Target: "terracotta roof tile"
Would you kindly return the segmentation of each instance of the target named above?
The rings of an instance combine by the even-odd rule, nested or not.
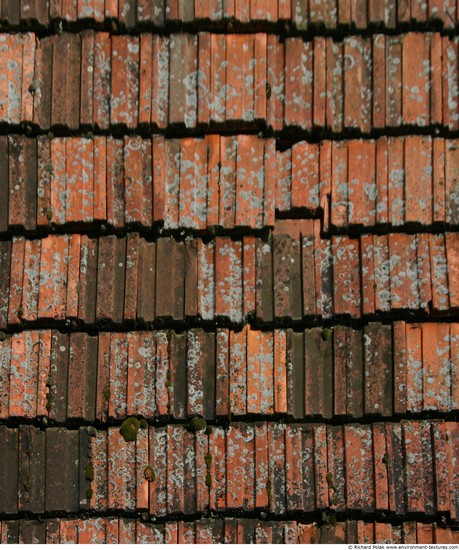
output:
[[[35,520],[22,519],[2,522],[2,542],[17,543],[29,543],[33,542],[50,543],[75,541],[81,543],[119,543],[128,533],[137,543],[157,543],[176,544],[179,539],[184,543],[281,543],[373,543],[385,544],[434,543],[454,544],[457,540],[457,532],[434,523],[430,524],[412,521],[407,521],[398,526],[387,523],[365,523],[361,521],[350,520],[339,522],[334,526],[319,526],[315,523],[299,523],[295,521],[271,521],[229,518],[223,520],[215,518],[199,520],[192,522],[175,521],[164,523],[145,523],[141,521],[106,517],[74,520],[64,519],[49,519],[41,523]]]
[[[321,48],[321,43],[316,41],[303,42],[298,38],[287,38],[285,42],[285,65],[277,63],[274,56],[275,70],[268,64],[268,42],[266,34],[249,34],[226,35],[226,52],[223,59],[215,57],[215,63],[228,64],[225,98],[219,98],[217,90],[207,86],[198,86],[197,67],[200,49],[208,47],[209,37],[205,34],[196,35],[181,33],[159,39],[158,46],[170,60],[167,67],[159,57],[157,69],[153,63],[151,82],[147,73],[140,78],[140,43],[138,37],[114,36],[110,39],[111,56],[106,60],[102,57],[106,35],[95,34],[93,64],[67,73],[65,67],[80,66],[81,54],[87,51],[87,34],[63,34],[38,40],[34,50],[32,34],[4,35],[4,48],[15,58],[17,49],[23,49],[22,61],[11,74],[9,89],[0,90],[0,120],[9,124],[17,124],[33,120],[43,128],[62,127],[73,130],[83,125],[106,127],[106,108],[96,100],[91,110],[89,103],[91,84],[87,76],[89,66],[95,79],[99,70],[102,81],[98,86],[110,86],[110,124],[137,129],[140,113],[142,122],[160,128],[168,125],[180,124],[190,128],[196,127],[203,103],[221,103],[222,121],[247,122],[267,119],[268,89],[276,94],[282,94],[275,82],[281,83],[284,74],[285,111],[283,125],[311,129],[316,120],[338,132],[345,128],[355,128],[368,133],[373,127],[372,114],[382,108],[380,95],[375,94],[375,104],[370,103],[378,72],[372,75],[371,60],[379,48],[371,38],[353,37],[337,43],[327,39],[325,45],[327,93],[326,119],[322,119],[323,103],[319,100],[317,108],[312,100],[316,69],[321,83],[321,67],[312,63],[313,47]],[[403,68],[403,76],[387,68],[386,126],[399,126],[440,124],[449,129],[457,129],[455,70],[452,64],[457,52],[457,39],[446,36],[442,37],[442,77],[430,69],[438,59],[438,36],[434,33],[411,33],[398,37],[379,38],[386,41],[387,65]],[[432,86],[433,97],[438,99],[443,92],[442,109],[426,95],[418,101],[414,98],[415,90]],[[32,97],[29,91],[34,65],[37,88]],[[152,99],[151,120],[147,118],[149,95]],[[300,67],[294,61],[299,54],[305,58]],[[49,74],[50,60],[55,60],[53,76]],[[153,84],[158,81],[163,84],[155,93]],[[202,119],[198,121],[208,125],[213,118]],[[268,78],[274,71],[275,80],[272,85]],[[156,101],[169,108],[155,108]],[[140,85],[142,89],[142,103],[138,98]],[[129,75],[122,81],[118,76],[125,73]],[[216,70],[210,58],[211,73]],[[302,115],[300,111],[308,106],[309,110]],[[296,81],[303,84],[295,91]],[[376,64],[374,71],[380,71],[380,64]],[[127,73],[121,69],[128,63]],[[381,127],[376,116],[376,127]],[[411,57],[414,50],[419,54]],[[87,116],[92,109],[93,117]]]
[[[286,413],[296,418],[331,418],[336,415],[359,419],[364,415],[380,415],[387,418],[399,414],[434,411],[446,413],[457,410],[457,328],[455,323],[427,323],[419,324],[396,322],[391,326],[373,322],[360,331],[337,325],[329,337],[327,329],[308,329],[300,333],[282,329],[266,332],[252,330],[205,332],[201,329],[191,329],[184,335],[165,331],[118,333],[100,333],[97,338],[81,333],[65,335],[49,331],[26,331],[7,338],[2,345],[3,371],[9,375],[2,379],[2,390],[11,399],[2,412],[2,418],[32,418],[45,415],[59,422],[75,419],[93,422],[96,418],[105,421],[109,418],[120,419],[139,414],[151,420],[158,416],[181,419],[201,415],[210,420],[229,415]],[[286,360],[290,367],[283,368]]]

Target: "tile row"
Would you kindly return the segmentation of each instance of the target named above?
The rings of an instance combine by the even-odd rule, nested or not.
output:
[[[145,139],[138,137],[127,137],[120,139],[109,137],[80,138],[74,137],[50,139],[46,136],[31,138],[20,136],[0,137],[0,189],[0,231],[6,231],[10,227],[22,227],[31,230],[53,226],[74,225],[89,226],[96,220],[114,228],[136,225],[148,228],[161,223],[166,230],[187,229],[202,231],[215,226],[224,228],[245,227],[256,229],[274,226],[276,172],[275,139],[260,139],[255,136],[243,135],[229,137],[211,135],[202,139],[188,138],[168,140],[161,136]]]
[[[398,321],[390,325],[371,323],[359,330],[337,325],[332,329],[311,328],[300,332],[281,329],[270,331],[217,329],[212,332],[192,328],[185,332],[161,331],[118,333],[101,332],[96,337],[83,333],[62,334],[48,330],[27,331],[7,336],[0,344],[0,420],[46,417],[55,422],[104,422],[139,416],[151,421],[159,417],[186,420],[196,416],[211,420],[254,415],[279,415],[292,418],[360,418],[373,415],[384,417],[431,412],[450,413],[459,410],[459,323],[408,323]]]
[[[233,241],[230,237],[217,237],[209,242],[190,238],[180,241],[170,237],[161,237],[151,242],[132,232],[122,239],[115,236],[94,238],[83,235],[51,235],[42,239],[26,239],[20,236],[0,243],[0,329],[26,322],[30,327],[43,322],[113,325],[140,322],[224,321],[239,324],[253,317],[263,323],[343,316],[358,318],[369,315],[413,311],[429,314],[453,315],[459,306],[459,295],[455,285],[459,269],[459,233],[366,235],[354,238],[339,236],[328,239],[320,237],[320,220],[279,220],[274,233],[265,238],[245,237]]]
[[[38,125],[42,129],[56,127],[75,130],[81,127],[107,129],[112,126],[130,129],[140,127],[165,129],[172,125],[189,128],[203,128],[210,124],[221,123],[233,128],[236,124],[258,128],[260,122],[277,131],[289,127],[305,129],[328,128],[334,132],[353,130],[365,132],[389,127],[438,125],[451,130],[459,128],[458,37],[452,38],[435,33],[407,33],[401,36],[348,37],[337,43],[332,38],[317,37],[309,42],[297,37],[280,40],[278,35],[260,33],[223,35],[210,33],[130,36],[86,31],[79,34],[62,33],[38,39],[32,33],[0,35],[0,71],[5,77],[0,82],[0,123],[16,125],[22,123]]]
[[[454,28],[458,21],[458,11],[454,0],[431,0],[421,3],[414,0],[404,0],[398,3],[394,0],[372,0],[347,2],[343,0],[328,0],[308,6],[308,2],[303,0],[207,0],[56,0],[0,0],[0,20],[15,27],[30,21],[37,21],[40,25],[47,26],[53,20],[63,20],[68,22],[89,21],[101,24],[108,20],[115,21],[124,28],[133,29],[140,25],[153,25],[160,28],[173,22],[192,23],[197,21],[203,26],[206,22],[217,23],[223,21],[244,24],[265,22],[272,23],[279,21],[290,22],[295,29],[304,30],[316,27],[330,29],[352,25],[359,29],[376,26],[391,29],[403,24],[441,22],[446,29]]]
[[[241,518],[205,519],[192,522],[176,521],[148,523],[132,519],[112,517],[83,519],[13,520],[0,522],[0,539],[2,544],[21,544],[44,543],[111,544],[222,544],[312,544],[316,543],[329,544],[353,543],[358,544],[459,544],[459,531],[433,523],[406,521],[399,525],[378,522],[372,523],[361,521],[349,520],[332,525],[319,526],[315,523],[299,523],[295,521],[268,521]]]
[[[417,225],[430,226],[438,223],[448,227],[459,224],[459,140],[447,140],[425,136],[408,136],[404,137],[384,137],[374,140],[323,141],[319,144],[302,141],[283,151],[276,151],[276,210],[285,216],[297,210],[312,214],[320,207],[324,210],[324,231],[360,227],[388,227],[399,228],[405,225]]]
[[[418,136],[381,138],[376,140],[323,141],[319,144],[302,141],[283,151],[276,151],[275,139],[262,139],[252,135],[225,136],[209,135],[203,138],[166,139],[159,135],[145,139],[130,136],[123,139],[100,136],[92,139],[75,137],[49,139],[46,135],[36,138],[12,135],[0,139],[0,233],[12,228],[32,230],[54,227],[89,227],[96,221],[117,229],[135,226],[148,228],[159,225],[168,230],[182,229],[212,232],[213,228],[231,229],[246,228],[257,230],[275,226],[275,210],[284,216],[300,212],[310,215],[324,214],[324,231],[342,230],[347,228],[400,227],[405,225],[454,227],[459,225],[459,140]]]
[[[298,512],[312,512],[329,508],[337,512],[356,511],[366,513],[391,512],[401,516],[414,513],[429,516],[442,513],[456,520],[459,510],[459,465],[456,459],[459,449],[459,423],[430,420],[336,426],[272,423],[268,422],[234,423],[227,428],[215,427],[206,431],[195,431],[180,425],[139,428],[134,439],[127,442],[117,426],[106,430],[50,428],[43,431],[30,425],[17,428],[0,427],[4,459],[0,466],[0,513],[13,514],[19,511],[36,513],[122,510],[126,512],[143,511],[156,517],[202,513],[206,510],[220,512],[265,510],[277,516]]]

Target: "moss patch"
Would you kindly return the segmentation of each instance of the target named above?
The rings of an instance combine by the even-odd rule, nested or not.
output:
[[[208,452],[205,456],[205,463],[208,469],[210,467],[212,463],[212,455],[209,453]]]
[[[124,421],[120,428],[120,432],[126,442],[136,441],[138,431],[140,426],[138,419],[134,417],[130,417]]]
[[[332,334],[332,330],[329,328],[324,328],[321,333],[321,336],[322,340],[326,341],[330,340]]]
[[[139,423],[139,425],[140,429],[148,429],[148,423],[145,419],[141,419]]]
[[[86,479],[89,481],[93,481],[94,479],[94,469],[91,463],[88,463],[87,467],[86,468]]]
[[[190,424],[191,428],[195,431],[204,431],[206,428],[206,422],[203,418],[199,417],[194,417],[190,422]]]
[[[93,496],[93,489],[90,487],[89,486],[86,492],[86,496],[88,500],[89,499],[90,500]]]
[[[213,486],[212,485],[212,479],[210,473],[207,473],[206,478],[206,485],[209,487]]]
[[[144,477],[147,481],[152,482],[154,482],[156,477],[155,473],[151,465],[148,465],[144,470]]]

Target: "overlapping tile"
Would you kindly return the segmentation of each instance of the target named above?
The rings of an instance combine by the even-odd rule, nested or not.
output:
[[[114,126],[131,130],[138,128],[140,118],[146,127],[162,129],[176,125],[187,128],[213,124],[212,111],[222,111],[216,119],[230,125],[237,123],[259,128],[254,123],[260,120],[277,131],[289,126],[309,130],[315,127],[330,128],[336,133],[351,128],[366,133],[374,129],[408,126],[429,127],[433,125],[455,130],[459,125],[457,75],[458,37],[441,36],[435,33],[407,33],[401,36],[349,37],[340,42],[327,38],[324,44],[316,40],[305,42],[300,38],[292,37],[279,44],[281,58],[284,49],[285,63],[269,55],[271,42],[266,34],[225,34],[225,55],[212,58],[198,71],[198,59],[205,56],[214,36],[206,34],[175,34],[150,40],[148,35],[133,36],[123,35],[111,36],[91,31],[79,34],[63,33],[36,40],[33,34],[2,34],[1,41],[5,55],[1,57],[11,66],[8,87],[0,87],[0,122],[13,125],[23,123],[39,125],[41,129],[58,128],[73,130],[86,126],[103,129]],[[226,68],[225,98],[212,84],[211,74],[218,73],[218,62]],[[91,64],[82,72],[81,58],[93,46],[94,52]],[[140,70],[141,60],[159,57],[149,71]],[[106,89],[107,99],[91,93],[91,89],[102,86]],[[326,63],[313,63],[314,51],[323,52]],[[388,81],[385,101],[378,92],[384,78]],[[269,104],[278,100],[284,104],[281,110],[268,108]],[[403,72],[394,76],[389,67],[403,67]],[[19,48],[23,50],[20,62],[16,55]],[[322,100],[316,101],[320,96],[325,97],[325,109]],[[56,60],[50,75],[51,60]],[[167,104],[167,116],[161,112]]]
[[[273,414],[294,418],[362,418],[369,415],[387,418],[408,414],[451,413],[459,409],[459,384],[458,323],[409,323],[398,321],[387,325],[373,322],[360,329],[337,325],[332,328],[312,328],[299,332],[289,329],[258,331],[247,326],[240,330],[218,329],[207,332],[202,329],[190,329],[185,332],[166,331],[102,332],[93,337],[85,333],[63,334],[51,330],[25,331],[8,337],[0,344],[3,360],[0,390],[4,398],[0,419],[32,419],[45,416],[54,421],[105,422],[139,415],[150,420],[160,417],[184,420],[200,415],[208,420],[255,415],[265,418]]]
[[[55,2],[48,0],[22,0],[16,3],[9,0],[3,0],[0,12],[0,20],[14,27],[31,21],[47,27],[52,21],[61,20],[71,23],[78,22],[96,23],[100,24],[107,20],[112,20],[124,28],[131,30],[138,26],[151,25],[159,28],[179,22],[185,24],[215,25],[221,22],[235,22],[242,25],[253,25],[261,22],[271,24],[279,22],[289,22],[298,32],[314,28],[335,29],[350,25],[359,30],[384,27],[391,29],[411,23],[423,24],[442,23],[445,29],[453,29],[457,21],[457,6],[451,2],[442,3],[434,0],[420,4],[413,0],[404,1],[398,5],[394,0],[387,0],[381,3],[376,0],[369,0],[358,5],[327,0],[310,6],[300,0],[272,0],[265,2],[254,0],[247,2],[228,2],[221,0],[199,1],[174,0],[136,1],[116,0],[104,3],[100,0],[89,0],[77,3],[68,0]]]
[[[211,135],[202,138],[165,139],[160,135],[147,140],[139,137],[113,138],[100,136],[93,138],[60,138],[12,136],[0,138],[0,164],[6,172],[0,184],[3,194],[1,230],[48,231],[51,227],[89,228],[95,221],[115,230],[137,227],[147,230],[157,226],[169,231],[212,232],[213,228],[223,230],[260,230],[275,227],[275,213],[282,217],[303,215],[323,218],[323,230],[327,232],[390,229],[398,231],[415,227],[458,227],[457,188],[458,140],[417,136],[381,138],[377,140],[322,141],[319,145],[301,141],[284,151],[276,150],[275,139],[244,135],[230,137]]]
[[[213,428],[204,433],[179,424],[161,428],[141,426],[134,441],[125,441],[118,427],[108,427],[102,440],[95,429],[67,430],[63,428],[48,428],[40,439],[38,428],[30,428],[28,444],[32,454],[41,453],[46,445],[45,475],[36,464],[34,471],[20,460],[17,473],[10,462],[8,471],[1,474],[2,497],[1,504],[5,514],[21,511],[75,512],[86,509],[102,512],[109,510],[146,510],[153,516],[198,514],[208,507],[216,511],[245,511],[266,510],[277,517],[298,511],[307,512],[324,509],[370,513],[380,511],[391,512],[400,516],[417,513],[429,517],[441,512],[457,518],[457,466],[455,459],[459,431],[456,422],[431,421],[405,421],[400,423],[350,424],[337,428],[322,424],[242,423],[234,422],[227,428]],[[3,428],[6,452],[15,453],[25,435],[20,428]],[[166,461],[152,461],[158,454],[157,438],[160,433],[164,437]],[[220,436],[225,442],[226,454],[209,454]],[[210,499],[211,490],[225,495],[224,501]],[[264,452],[266,468],[256,466]],[[38,497],[26,500],[33,487]],[[205,474],[211,461],[214,476]],[[150,457],[149,450],[152,439],[155,455]],[[289,473],[294,464],[298,464],[296,475]],[[94,493],[93,485],[96,478],[99,495]],[[98,460],[101,452],[106,453],[106,460]],[[57,459],[60,463],[59,473],[54,463]],[[214,474],[223,468],[225,476]],[[307,498],[306,486],[313,498]],[[100,494],[107,494],[107,499],[101,500]]]

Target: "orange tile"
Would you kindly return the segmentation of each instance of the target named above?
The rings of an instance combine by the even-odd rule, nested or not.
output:
[[[235,509],[242,508],[247,509],[247,505],[245,489],[248,481],[242,477],[246,474],[245,469],[248,458],[244,453],[246,451],[244,443],[243,425],[237,424],[233,424],[226,430],[226,505],[227,509]]]
[[[336,314],[347,314],[354,318],[360,317],[361,309],[361,304],[359,248],[359,243],[358,239],[350,239],[346,237],[332,237],[333,263],[334,297],[334,310]]]
[[[110,396],[108,412],[109,418],[124,419],[126,417],[127,401],[127,377],[128,343],[124,333],[112,333],[110,344],[110,369],[109,384]]]
[[[21,309],[23,306],[23,276],[24,264],[25,242],[24,237],[13,237],[12,241],[9,289],[8,318],[8,324],[17,324],[20,320],[22,313]]]
[[[283,97],[285,88],[284,77],[284,43],[280,42],[277,36],[268,33],[267,42],[267,91],[266,95],[267,123],[275,130],[281,130],[284,123],[284,104]]]
[[[442,99],[443,111],[443,125],[451,129],[457,129],[459,126],[459,116],[457,108],[457,104],[459,99],[459,92],[456,84],[459,76],[459,70],[455,62],[459,55],[459,41],[457,37],[451,38],[444,36],[442,39],[442,85],[443,95]]]
[[[436,510],[440,512],[448,512],[451,508],[451,503],[450,499],[451,493],[451,486],[450,469],[448,464],[450,457],[448,454],[448,447],[446,441],[447,434],[446,423],[439,421],[432,424],[433,452],[435,459],[435,494],[436,498],[435,502]]]
[[[386,121],[386,49],[385,36],[382,34],[376,34],[372,40],[372,55],[373,75],[372,126],[376,128],[381,128],[385,127]],[[372,5],[378,8],[383,7],[383,3],[374,2]]]
[[[243,277],[242,266],[242,245],[241,241],[233,241],[229,238],[223,237],[219,238],[217,237],[215,241],[215,315],[225,317],[234,322],[242,322]]]
[[[401,125],[402,121],[402,43],[400,37],[386,37],[386,97],[385,101],[386,115],[386,126],[395,127]]]
[[[326,427],[325,425],[313,426],[313,445],[314,477],[315,507],[321,509],[326,508],[330,505],[329,498],[329,494],[327,478],[328,471]]]
[[[111,36],[112,73],[110,111],[110,120],[111,124],[115,124],[124,125],[129,128],[135,128],[138,123],[138,103],[139,81],[139,39],[136,37],[124,36]]]
[[[183,426],[169,426],[166,428],[167,432],[167,511],[169,514],[174,513],[184,513],[185,495],[185,451],[183,447],[184,431]]]
[[[196,76],[198,56],[198,40],[197,36],[189,34],[175,34],[170,36],[169,43],[170,58],[169,63],[169,76],[170,80],[169,89],[169,123],[174,124],[179,123],[184,124],[186,128],[195,127],[197,119],[197,97]]]
[[[300,511],[304,510],[303,495],[303,462],[302,455],[303,451],[302,444],[302,435],[301,426],[286,426],[285,437],[285,442],[286,446],[285,450],[286,470],[286,494],[287,510],[290,512]]]
[[[94,201],[94,164],[93,143],[90,139],[67,138],[66,143],[66,200],[65,207],[66,223],[79,222],[92,222],[94,217],[93,207]]]
[[[402,39],[402,62],[403,86],[402,101],[403,123],[421,126],[429,125],[430,118],[430,109],[428,89],[429,87],[429,74],[425,71],[425,67],[430,65],[429,45],[426,35],[419,33],[406,33]]]
[[[140,58],[139,95],[139,124],[151,124],[152,106],[152,88],[153,88],[152,73],[153,38],[151,34],[142,33],[140,37]]]
[[[373,426],[373,455],[375,483],[375,506],[376,510],[389,510],[389,501],[388,484],[386,463],[386,440],[385,425],[381,423],[375,423]]]
[[[80,115],[80,123],[83,125],[93,125],[93,108],[94,86],[94,43],[95,35],[94,31],[83,31],[81,45],[82,53],[81,82]],[[80,1],[79,8],[83,5],[86,9],[90,6],[85,6]]]
[[[347,425],[344,428],[345,450],[346,478],[346,501],[348,509],[353,510],[373,511],[375,506],[373,463],[372,440],[371,428],[369,426]]]
[[[394,373],[394,413],[399,414],[405,414],[407,411],[407,394],[409,390],[407,379],[407,339],[406,332],[407,328],[404,321],[396,321],[393,325],[393,351]],[[412,387],[409,391],[413,391]]]
[[[299,208],[311,210],[315,210],[319,205],[319,148],[317,144],[309,144],[306,142],[299,142],[294,145],[292,149],[292,179],[291,183],[292,203],[292,208]]]
[[[148,428],[144,429],[140,429],[137,434],[137,438],[135,444],[135,467],[136,489],[136,501],[135,506],[136,510],[148,510],[149,504],[149,486],[150,482],[146,479],[144,471],[149,464],[149,447]]]
[[[253,71],[252,67],[254,52],[254,35],[232,35],[226,35],[227,64],[226,85],[226,120],[235,120],[250,121],[254,119],[254,89],[250,82],[253,81]]]
[[[247,350],[247,338],[248,328],[247,326],[241,331],[230,331],[230,363],[229,402],[231,406],[231,413],[234,415],[244,415],[247,411]]]
[[[448,277],[447,255],[445,249],[445,235],[439,234],[435,235],[430,235],[429,250],[430,248],[430,278],[432,289],[432,307],[434,311],[446,310],[450,308]]]
[[[313,70],[313,54],[311,42],[305,42],[300,38],[286,38],[285,47],[285,125],[292,126],[308,129],[312,127],[312,120],[313,82],[312,78]],[[298,58],[302,60],[301,64],[297,63]]]
[[[81,520],[78,521],[78,544],[104,544],[106,540],[105,526],[106,520],[105,518],[91,518],[93,519]]]
[[[212,461],[210,469],[211,479],[212,483],[210,488],[209,497],[209,505],[212,510],[224,510],[226,507],[226,463],[227,459],[226,448],[226,440],[225,429],[218,427],[214,427],[209,437],[209,453],[212,457]]]
[[[348,226],[349,192],[348,149],[346,142],[332,142],[332,167],[331,190],[331,222],[333,226],[340,228]]]
[[[214,34],[210,34],[210,74],[209,97],[210,104],[209,107],[209,119],[205,122],[223,122],[226,117],[226,61],[227,41],[225,35]]]
[[[108,507],[114,509],[135,510],[136,483],[135,468],[135,442],[125,442],[123,437],[117,427],[108,428],[108,453],[107,457],[108,477]]]
[[[207,211],[207,176],[208,171],[207,156],[207,149],[205,141],[201,139],[189,138],[185,138],[180,141],[181,151],[180,166],[179,201],[179,218],[178,223],[180,227],[187,227],[199,230],[206,229]]]
[[[151,465],[154,465],[155,477],[155,481],[149,483],[149,514],[157,516],[166,516],[167,506],[167,434],[165,428],[155,428],[149,427],[149,460]]]
[[[254,56],[255,64],[253,72],[254,84],[254,119],[265,121],[267,117],[267,84],[268,80],[267,67],[267,34],[263,33],[256,33],[254,36]],[[265,6],[272,9],[272,4],[276,4],[276,0],[271,0],[271,6]],[[251,4],[251,10],[256,7]],[[260,2],[262,0],[256,0]]]
[[[154,349],[154,337],[147,333],[143,332],[131,332],[127,334],[128,348],[127,381],[127,393],[126,400],[127,404],[126,415],[131,416],[141,415],[150,420],[155,415],[155,390],[154,386],[155,372],[153,368]]]
[[[24,250],[24,259],[22,301],[22,317],[29,321],[37,320],[37,313],[39,286],[40,260],[40,240],[26,240]]]
[[[408,512],[424,512],[425,508],[424,494],[422,488],[422,479],[423,463],[422,456],[421,427],[420,422],[404,422],[402,425],[404,445],[404,450],[407,464],[406,469],[407,508]]]
[[[111,46],[109,33],[101,32],[95,33],[94,50],[94,74],[93,113],[93,123],[101,129],[107,129],[109,125],[110,109],[111,83]]]

